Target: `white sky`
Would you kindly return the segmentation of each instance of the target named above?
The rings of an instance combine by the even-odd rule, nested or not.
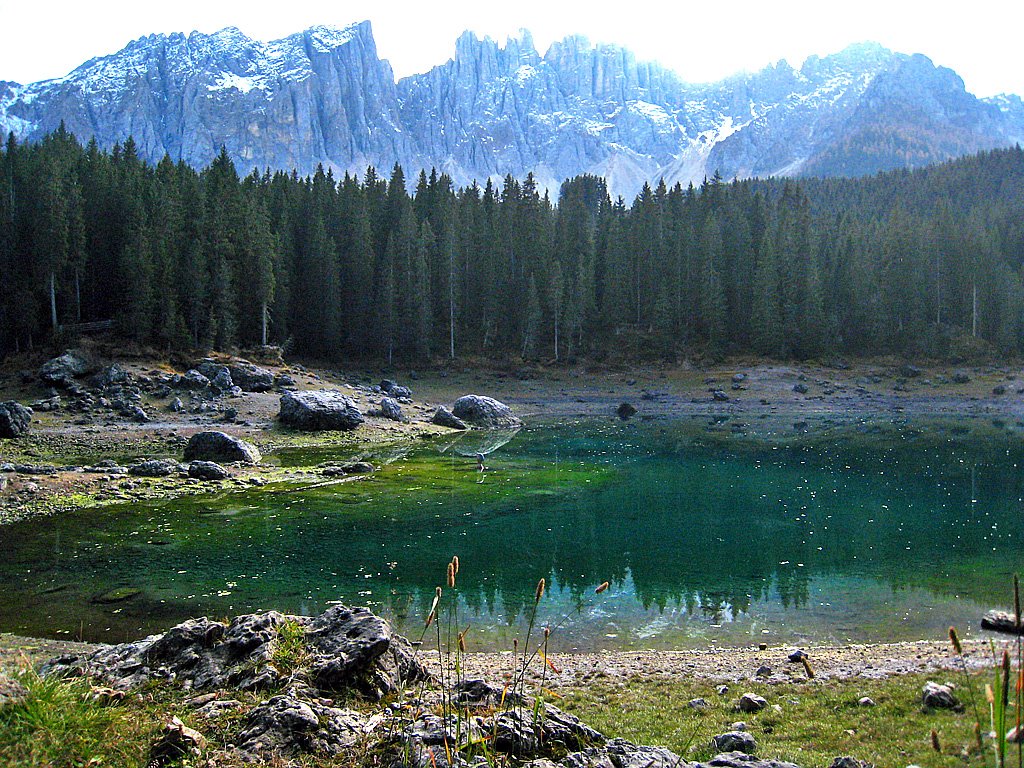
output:
[[[595,42],[617,43],[634,51],[640,59],[658,61],[691,82],[713,81],[742,70],[752,71],[783,58],[797,66],[809,55],[834,53],[851,43],[872,40],[903,53],[924,53],[936,63],[958,71],[970,91],[981,97],[1003,92],[1024,94],[1024,3],[1019,0],[975,0],[966,4],[939,0],[679,0],[672,2],[615,2],[613,11],[601,0],[515,0],[511,3],[492,0],[375,0],[206,0],[62,1],[0,0],[0,79],[24,83],[61,76],[91,57],[112,53],[143,34],[199,31],[208,33],[233,25],[260,40],[276,39],[316,24],[342,25],[367,18],[372,22],[379,54],[390,61],[398,77],[425,70],[452,57],[455,39],[466,28],[502,41],[523,26],[531,31],[541,54],[552,41],[575,32]]]

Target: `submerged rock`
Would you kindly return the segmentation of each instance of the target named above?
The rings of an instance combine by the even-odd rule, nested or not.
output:
[[[637,409],[631,404],[627,402],[623,402],[616,408],[616,415],[623,420],[628,420],[637,413]]]
[[[258,449],[250,443],[220,431],[205,431],[194,434],[189,440],[184,452],[184,457],[186,461],[196,460],[210,462],[240,462],[246,464],[257,464],[261,461],[262,457]]]
[[[285,392],[280,398],[280,410],[278,418],[282,425],[297,429],[310,431],[321,430],[353,430],[365,421],[364,417],[350,398],[340,392],[331,390],[312,390],[300,392]]]
[[[31,417],[33,413],[32,409],[22,405],[12,400],[0,403],[0,438],[16,438],[28,433],[30,429]]]
[[[512,428],[522,426],[522,421],[514,415],[510,407],[499,401],[489,397],[470,394],[461,397],[454,402],[452,410],[453,415],[472,426],[488,428]]]

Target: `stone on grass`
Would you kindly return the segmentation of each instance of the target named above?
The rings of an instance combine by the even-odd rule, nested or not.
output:
[[[514,415],[510,407],[499,401],[489,397],[470,394],[461,397],[454,402],[452,409],[452,413],[467,424],[478,427],[494,429],[522,427],[522,421]]]
[[[68,350],[61,355],[48,361],[40,369],[38,376],[44,383],[67,386],[76,378],[96,370],[96,364],[87,354],[79,350]]]
[[[282,425],[296,429],[309,431],[326,430],[353,430],[365,421],[364,417],[350,398],[340,392],[332,390],[311,390],[299,392],[286,391],[280,398],[280,410],[278,418]]]
[[[754,754],[757,748],[756,741],[753,736],[749,733],[741,731],[731,731],[713,737],[714,748],[722,752],[741,752],[745,754]]]
[[[829,768],[873,768],[872,764],[866,761],[862,761],[850,756],[836,756],[833,760]]]
[[[926,707],[938,709],[948,709],[956,711],[962,711],[963,705],[954,694],[951,686],[939,684],[928,680],[922,690],[922,704]]]
[[[741,711],[747,713],[755,713],[764,709],[768,706],[768,702],[763,697],[751,692],[743,694],[738,701],[737,708]]]
[[[616,415],[623,420],[628,420],[637,413],[637,409],[631,404],[627,402],[623,402],[616,408]]]
[[[240,462],[246,464],[257,464],[261,461],[262,457],[258,449],[250,443],[220,431],[204,431],[192,435],[184,451],[184,460],[189,461],[195,460],[210,462]]]
[[[356,712],[324,705],[318,701],[306,700],[287,693],[274,696],[251,710],[246,717],[244,727],[237,739],[237,746],[241,751],[257,756],[279,754],[290,755],[303,752],[321,755],[337,755],[345,748],[353,746],[358,742],[366,724],[364,717]]]

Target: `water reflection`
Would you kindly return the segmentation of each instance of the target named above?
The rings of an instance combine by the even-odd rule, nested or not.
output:
[[[372,461],[389,466],[371,481],[270,496],[254,492],[82,513],[3,529],[8,556],[0,565],[0,629],[41,634],[68,632],[105,640],[136,636],[197,613],[224,616],[259,607],[314,614],[333,600],[369,604],[416,632],[453,553],[461,558],[458,599],[481,644],[506,648],[530,607],[539,577],[551,583],[543,620],[562,625],[557,638],[564,647],[674,646],[707,642],[740,642],[765,632],[777,639],[865,640],[940,636],[948,624],[970,625],[983,608],[1004,603],[1011,573],[1021,562],[1021,442],[1015,429],[979,424],[863,422],[806,424],[690,419],[640,424],[593,421],[507,434],[476,433],[407,453],[374,454]],[[473,455],[485,449],[491,466],[481,486]],[[596,599],[593,587],[607,579],[614,588]]]

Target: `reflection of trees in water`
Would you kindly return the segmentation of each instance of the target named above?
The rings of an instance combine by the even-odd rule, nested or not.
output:
[[[116,584],[170,578],[182,567],[213,585],[239,573],[264,572],[254,606],[298,610],[298,595],[310,595],[313,603],[340,597],[358,603],[367,587],[399,616],[425,616],[436,585],[444,585],[445,565],[454,553],[460,556],[459,594],[473,610],[513,620],[531,606],[536,582],[542,576],[566,591],[570,606],[592,603],[594,587],[605,580],[633,590],[644,609],[680,608],[713,621],[746,613],[763,601],[777,598],[786,609],[807,607],[812,579],[833,574],[888,580],[893,587],[917,586],[948,594],[989,596],[992,587],[982,574],[966,583],[941,575],[945,561],[994,563],[1022,552],[1019,498],[1024,497],[1021,446],[975,453],[961,443],[935,444],[916,434],[870,451],[870,441],[738,452],[694,447],[693,440],[617,425],[595,434],[573,428],[560,434],[526,431],[511,445],[517,468],[502,475],[509,481],[461,497],[459,473],[437,487],[378,498],[367,514],[342,513],[335,497],[251,497],[266,508],[231,518],[204,518],[182,500],[179,511],[167,514],[166,546],[141,545],[128,533],[140,526],[137,510],[98,524],[94,514],[59,517],[35,526],[23,552],[16,544],[8,565],[0,564],[0,588],[12,585],[30,611],[33,591],[56,583],[114,579]],[[551,495],[536,494],[526,467],[558,464],[606,462],[622,467],[612,481],[591,486],[575,483],[569,471]],[[472,455],[489,445],[468,440],[492,440],[493,451],[510,444],[481,431],[454,443]],[[375,455],[376,462],[404,458],[404,448]],[[105,547],[91,549],[83,543],[102,533]],[[353,587],[357,568],[375,575]],[[45,556],[46,547],[63,551],[61,558]],[[296,508],[288,513],[271,505],[284,502]]]

